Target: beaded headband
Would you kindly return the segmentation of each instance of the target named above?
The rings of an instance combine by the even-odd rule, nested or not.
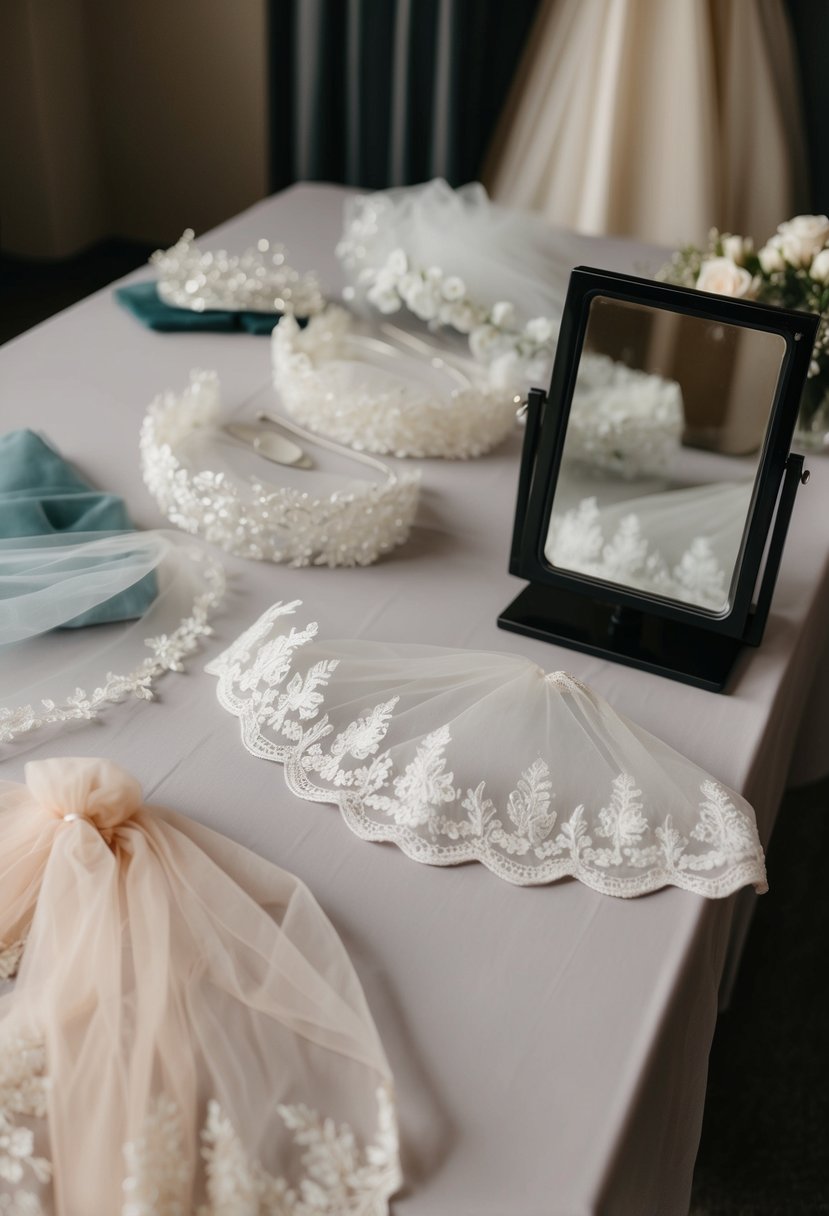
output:
[[[392,341],[357,332],[347,311],[331,306],[301,330],[293,318],[286,318],[273,333],[272,346],[273,382],[289,415],[304,426],[356,449],[399,456],[463,458],[479,456],[500,443],[515,425],[516,410],[521,398],[518,385],[511,374],[500,375],[498,365],[485,366],[446,353],[393,326],[382,327]]]
[[[384,482],[350,481],[344,489],[325,495],[313,494],[314,473],[308,473],[308,491],[253,480],[245,485],[223,472],[191,469],[178,447],[194,431],[219,431],[220,385],[215,371],[192,371],[189,386],[180,394],[166,392],[152,401],[141,428],[140,449],[144,481],[163,513],[173,524],[240,556],[298,566],[313,565],[342,566],[368,565],[407,539],[418,504],[420,476],[415,470],[397,474],[381,462],[334,446],[281,419],[279,426],[320,447],[332,448],[383,473]]]
[[[232,255],[223,250],[203,251],[194,243],[194,231],[187,228],[178,242],[167,250],[158,250],[150,256],[150,263],[158,268],[158,294],[166,304],[199,312],[214,310],[284,313],[309,316],[321,311],[326,301],[316,278],[313,274],[301,275],[286,263],[284,246],[272,244],[264,238],[240,255]]]

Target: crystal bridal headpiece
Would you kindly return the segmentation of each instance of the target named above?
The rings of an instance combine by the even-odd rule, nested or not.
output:
[[[348,826],[363,839],[394,842],[412,859],[440,866],[478,860],[500,877],[520,885],[547,883],[569,875],[602,893],[630,898],[670,884],[709,897],[724,897],[747,883],[766,890],[764,859],[751,806],[685,758],[616,712],[594,692],[564,672],[548,673],[520,656],[356,640],[322,642],[315,622],[295,628],[288,623],[301,601],[274,605],[205,670],[218,677],[218,701],[240,719],[243,744],[253,755],[282,763],[287,786],[302,798],[337,805]]]
[[[294,314],[305,317],[319,312],[326,304],[316,276],[312,274],[302,275],[287,264],[285,248],[264,238],[240,255],[232,255],[224,250],[202,251],[194,242],[194,231],[188,228],[176,244],[165,250],[157,250],[149,260],[158,270],[158,294],[166,304],[199,312],[215,310]]]
[[[445,326],[467,336],[473,355],[484,362],[506,359],[526,369],[526,377],[544,383],[551,361],[572,262],[572,238],[536,216],[491,202],[480,183],[472,183],[455,190],[440,178],[423,185],[387,190],[348,199],[345,204],[344,229],[336,250],[350,281],[344,297],[389,315],[405,308],[433,328]]]
[[[26,764],[25,785],[0,781],[0,980],[16,979],[0,994],[0,1211],[18,1216],[116,1216],[144,1216],[317,1213],[382,1216],[401,1179],[391,1073],[362,989],[340,939],[306,887],[289,873],[196,822],[159,806],[145,805],[138,781],[108,759],[60,758]]]
[[[356,566],[369,564],[407,540],[417,508],[420,476],[416,470],[397,473],[379,460],[344,449],[282,420],[279,425],[320,448],[333,449],[380,474],[382,481],[336,479],[334,491],[325,492],[333,478],[315,471],[302,473],[300,483],[277,485],[256,478],[241,483],[231,472],[205,470],[187,453],[190,441],[206,438],[225,439],[220,427],[220,390],[215,372],[193,371],[184,393],[162,393],[149,407],[141,428],[140,449],[144,481],[163,513],[173,524],[240,556],[294,565]]]
[[[381,336],[359,332],[346,310],[331,306],[301,329],[292,318],[285,318],[272,335],[273,380],[287,413],[302,425],[358,450],[412,457],[468,458],[481,455],[500,443],[514,426],[516,411],[521,399],[517,379],[497,374],[499,369],[446,353],[396,328],[384,325]]]

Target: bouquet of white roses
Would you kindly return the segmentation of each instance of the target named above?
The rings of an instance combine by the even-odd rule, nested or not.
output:
[[[657,276],[660,280],[715,293],[760,301],[773,305],[819,313],[822,317],[801,405],[800,425],[805,430],[813,429],[824,413],[829,412],[829,218],[825,215],[800,215],[780,224],[775,234],[756,252],[751,239],[711,230],[706,248],[688,246],[678,250]]]

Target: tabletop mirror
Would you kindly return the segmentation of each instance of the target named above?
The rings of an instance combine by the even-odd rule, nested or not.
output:
[[[802,457],[789,451],[818,321],[816,316],[581,267],[571,275],[549,395],[535,388],[529,394],[510,571],[531,583],[498,618],[501,627],[615,659],[715,691],[722,691],[741,646],[760,644],[797,487],[805,477]]]

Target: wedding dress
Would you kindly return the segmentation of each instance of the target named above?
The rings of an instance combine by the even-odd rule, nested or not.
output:
[[[139,783],[109,760],[55,758],[26,765],[26,785],[0,782],[0,977],[18,976],[0,998],[0,1212],[21,1216],[341,1216],[381,1216],[400,1181],[391,1079],[386,1058],[353,968],[332,926],[300,880],[217,834],[165,809],[143,805]]]
[[[520,885],[546,883],[569,875],[606,895],[638,896],[670,884],[707,896],[722,897],[747,884],[766,890],[764,860],[751,807],[684,757],[618,714],[594,692],[564,672],[547,672],[520,656],[357,640],[319,641],[315,622],[296,627],[289,623],[301,602],[274,605],[205,670],[217,676],[219,703],[239,718],[244,746],[254,755],[281,763],[289,789],[304,799],[335,804],[354,833],[368,840],[394,841],[410,858],[440,866],[478,860],[500,877]]]
[[[802,203],[804,152],[794,51],[783,0],[547,0],[540,11],[489,154],[484,179],[497,202],[541,212],[550,222],[588,233],[619,233],[673,246],[705,242],[710,227],[753,236],[758,244]]]

